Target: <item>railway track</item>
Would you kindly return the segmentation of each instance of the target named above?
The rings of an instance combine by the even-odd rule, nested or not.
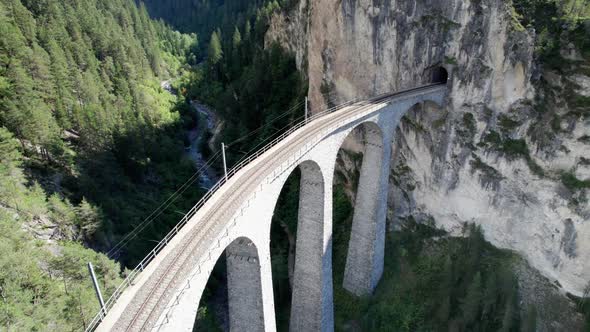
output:
[[[198,223],[203,227],[195,227],[180,240],[181,244],[170,250],[148,279],[141,287],[147,291],[138,291],[126,308],[126,314],[130,314],[130,319],[127,323],[120,319],[115,326],[116,330],[132,331],[153,329],[162,311],[162,307],[168,303],[177,289],[179,282],[185,280],[189,273],[184,267],[205,256],[212,242],[229,223],[233,215],[243,203],[256,189],[261,182],[282,164],[313,139],[326,130],[356,114],[362,114],[377,104],[392,101],[406,96],[411,97],[415,94],[427,92],[439,84],[434,84],[395,93],[385,94],[366,101],[347,106],[334,112],[324,115],[302,127],[288,136],[283,140],[292,140],[289,144],[287,149],[279,149],[274,146],[253,161],[263,167],[253,167],[238,172],[227,185],[234,187],[215,194],[214,204],[202,208],[207,208],[207,212],[199,219],[205,221]]]

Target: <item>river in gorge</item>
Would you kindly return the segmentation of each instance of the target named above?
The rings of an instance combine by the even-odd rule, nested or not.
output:
[[[197,117],[196,125],[185,133],[187,139],[184,150],[187,158],[194,162],[195,167],[199,172],[199,176],[197,184],[200,188],[207,189],[211,188],[220,179],[213,165],[206,165],[207,161],[203,153],[202,149],[207,148],[208,144],[207,140],[213,135],[219,122],[217,116],[210,108],[202,104],[197,101],[193,100],[190,104]],[[174,95],[178,94],[172,87],[170,81],[161,81],[161,87],[165,90]]]

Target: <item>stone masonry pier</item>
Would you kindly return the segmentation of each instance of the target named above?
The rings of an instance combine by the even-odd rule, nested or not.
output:
[[[301,170],[299,209],[290,326],[291,331],[333,331],[332,238],[332,187],[337,154],[347,136],[358,126],[364,127],[365,147],[353,217],[353,223],[345,269],[344,287],[355,295],[371,294],[383,273],[388,180],[394,132],[403,115],[415,105],[429,101],[442,105],[447,91],[446,85],[435,84],[352,104],[317,118],[295,131],[229,178],[164,247],[121,295],[98,327],[98,331],[192,331],[202,293],[217,259],[225,252],[227,260],[229,315],[230,330],[235,331],[276,331],[270,252],[270,233],[272,216],[281,190],[290,174],[297,168]]]

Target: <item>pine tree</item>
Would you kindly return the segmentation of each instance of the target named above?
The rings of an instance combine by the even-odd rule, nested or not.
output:
[[[208,50],[208,59],[210,66],[214,66],[218,64],[221,60],[223,57],[223,53],[220,38],[217,31],[214,31],[211,36],[210,42]]]
[[[505,309],[504,314],[502,320],[502,324],[500,330],[500,332],[509,332],[513,330],[515,323],[515,319],[517,314],[516,309],[514,303],[514,298],[511,296],[512,297],[508,298],[505,304]]]
[[[22,155],[20,151],[18,142],[6,128],[0,127],[0,202],[4,205],[8,204],[8,207],[15,207],[21,196],[26,190],[24,186],[25,179],[21,169],[22,161]]]
[[[34,151],[39,151],[41,155],[47,159],[49,158],[48,152],[59,146],[57,141],[59,138],[57,126],[52,116],[48,105],[43,102],[34,91],[34,82],[18,60],[13,60],[5,73],[7,80],[10,84],[0,105],[2,111],[2,122],[12,131],[16,133],[19,139],[28,141],[31,144]]]
[[[52,75],[50,69],[50,55],[41,47],[36,42],[33,46],[33,52],[31,55],[27,64],[28,70],[34,82],[43,82],[43,84],[34,84],[34,90],[44,103],[53,105],[55,102],[55,87]]]
[[[76,212],[74,208],[70,202],[66,199],[62,199],[58,194],[53,194],[48,201],[48,205],[50,212],[51,217],[53,221],[57,224],[61,239],[62,238],[71,239],[75,239],[75,231],[74,227],[76,222]]]
[[[521,330],[523,332],[535,332],[537,329],[537,311],[535,306],[533,305],[529,305],[525,314],[525,316],[523,324]]]
[[[27,8],[23,6],[20,0],[8,0],[8,8],[11,12],[15,23],[27,40],[30,46],[36,41],[36,26],[34,17],[31,13]]]
[[[465,323],[469,326],[477,321],[479,317],[482,298],[482,284],[481,275],[478,271],[469,286],[465,297],[462,301],[462,305],[461,307],[463,314],[463,319]]]
[[[232,39],[232,46],[234,50],[237,50],[240,45],[242,40],[240,31],[239,30],[236,25],[236,27],[234,29],[234,33]]]
[[[486,280],[482,304],[482,317],[492,318],[488,316],[495,311],[496,304],[498,300],[498,281],[496,271],[490,271],[490,273]]]
[[[71,125],[71,110],[73,107],[74,102],[72,94],[72,83],[70,78],[67,59],[65,53],[55,40],[51,39],[48,44],[49,53],[51,58],[51,71],[53,82],[54,80],[56,94],[55,111],[56,119],[61,128],[68,129]]]
[[[251,36],[251,25],[249,20],[247,20],[245,26],[244,30],[245,32],[245,40],[248,41],[250,40]]]
[[[454,278],[453,273],[453,263],[450,255],[446,255],[443,270],[441,274],[443,279],[439,286],[439,290],[438,293],[439,297],[442,301],[440,305],[437,310],[437,318],[441,325],[445,325],[448,321],[450,317],[451,313],[451,294],[453,287],[453,282]]]
[[[99,209],[93,206],[84,198],[81,202],[76,208],[77,221],[81,228],[82,232],[86,238],[89,238],[99,229],[101,221],[103,217]]]

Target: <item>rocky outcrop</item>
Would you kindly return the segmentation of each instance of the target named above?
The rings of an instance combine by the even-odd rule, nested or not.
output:
[[[536,268],[570,293],[580,295],[590,280],[590,240],[590,184],[590,125],[586,104],[590,79],[583,71],[553,72],[542,68],[534,59],[535,31],[524,29],[516,19],[510,2],[501,0],[428,0],[419,2],[408,0],[302,0],[290,12],[274,15],[267,36],[267,43],[277,41],[294,53],[300,68],[308,74],[309,93],[313,111],[354,98],[361,98],[429,83],[433,68],[442,66],[450,72],[448,104],[442,110],[428,104],[411,111],[397,130],[390,190],[390,220],[393,224],[410,215],[434,219],[438,225],[450,231],[461,229],[464,222],[481,224],[488,240],[499,247],[517,250]],[[563,51],[572,59],[581,59],[575,48]]]

